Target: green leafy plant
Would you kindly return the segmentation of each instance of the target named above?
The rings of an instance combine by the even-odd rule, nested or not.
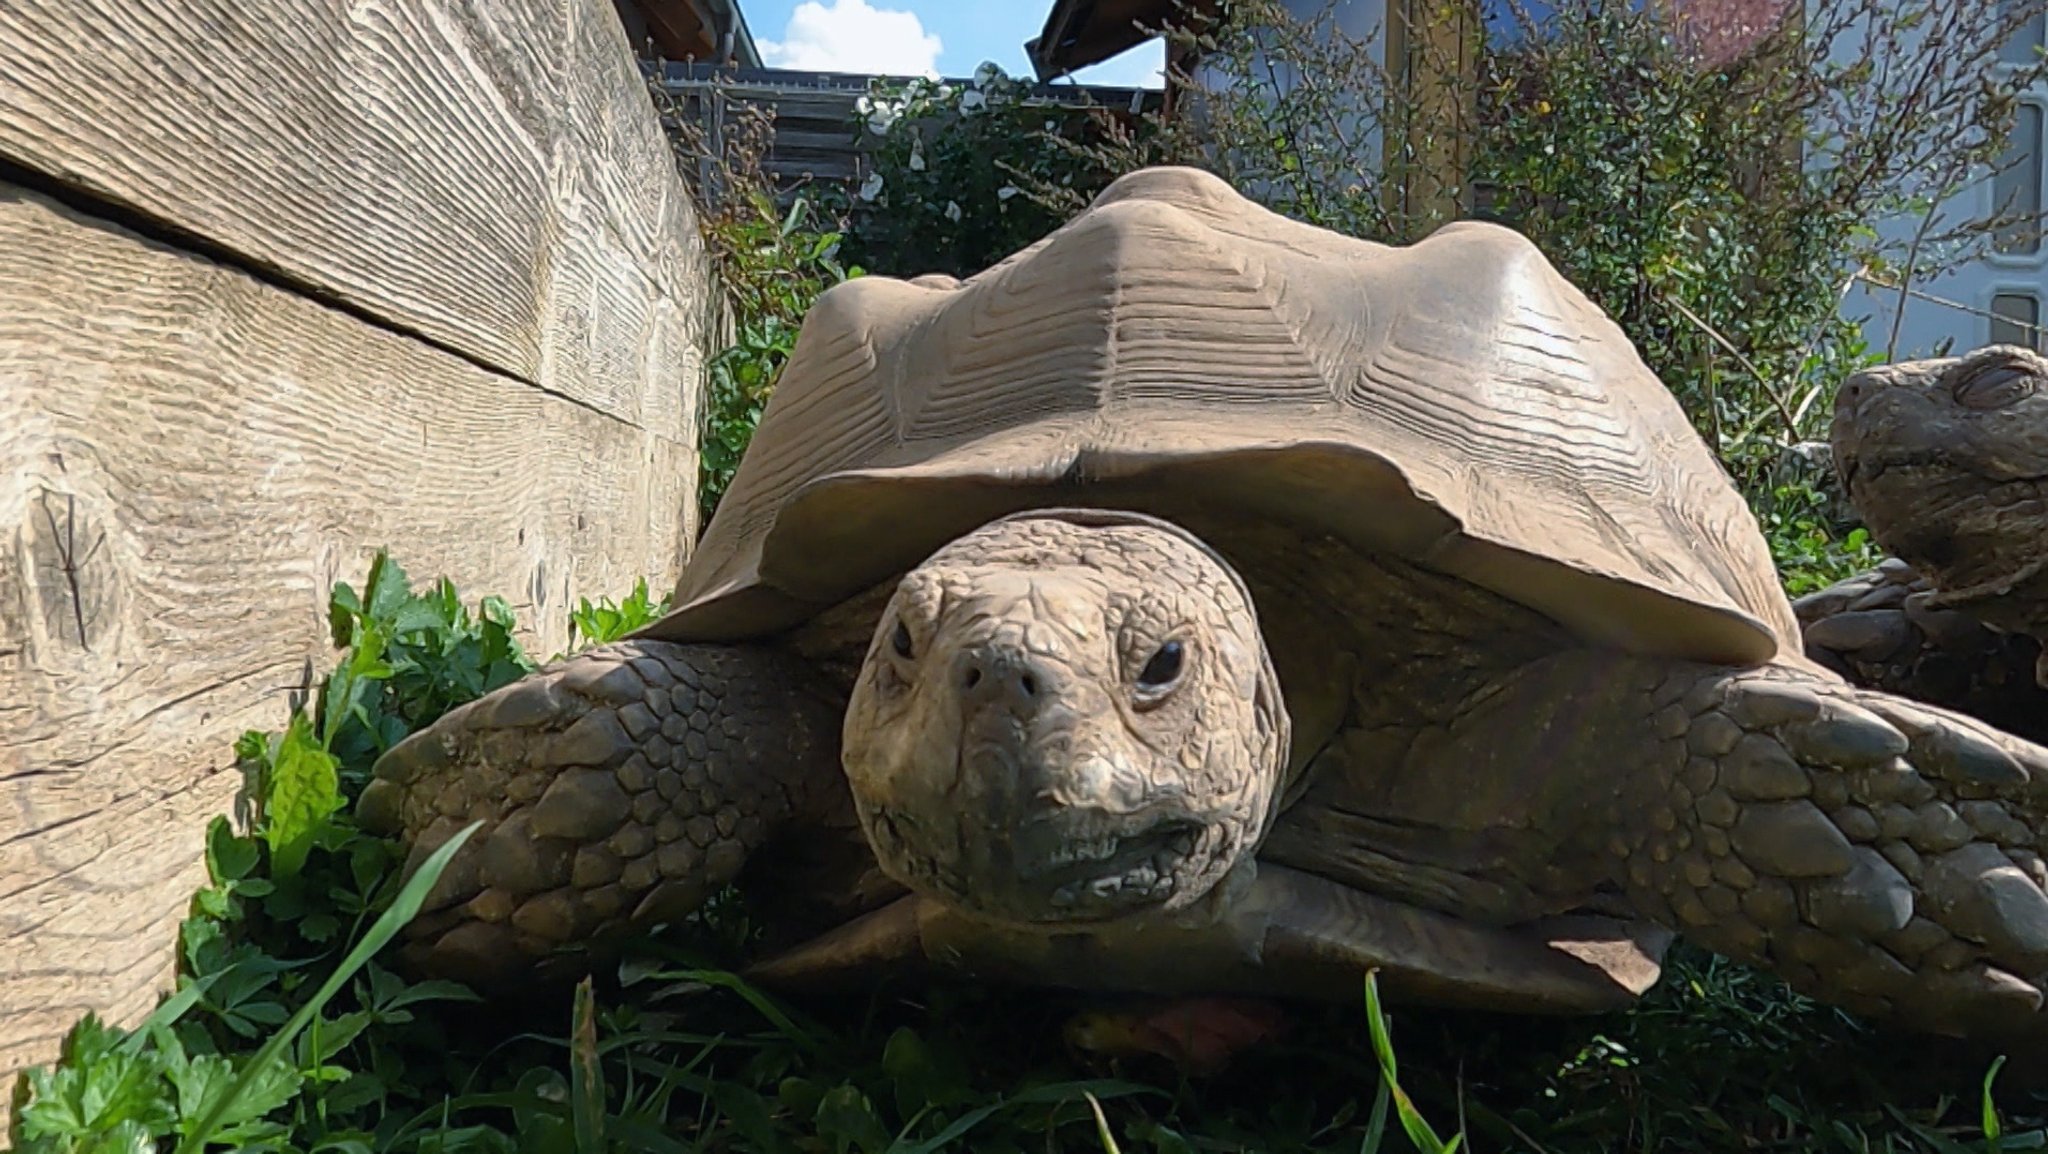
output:
[[[729,484],[782,369],[794,349],[802,319],[819,294],[861,270],[842,266],[836,256],[841,233],[817,226],[815,201],[799,196],[784,210],[767,191],[756,188],[742,194],[732,190],[704,226],[714,245],[715,262],[733,308],[735,339],[711,359],[701,451],[700,499],[706,520]]]
[[[651,598],[645,578],[640,578],[628,597],[616,602],[604,596],[594,603],[583,597],[570,614],[572,648],[579,636],[586,645],[609,644],[663,617],[671,606],[668,594],[657,601]]]
[[[272,1118],[304,1091],[307,1083],[332,1074],[329,1067],[306,1068],[306,1050],[293,1051],[294,1044],[319,1022],[324,1009],[356,974],[418,914],[429,890],[476,827],[473,823],[428,857],[344,959],[299,1009],[245,1056],[210,1052],[210,1039],[173,1029],[192,1002],[171,1000],[133,1033],[111,1028],[88,1015],[67,1038],[64,1064],[54,1070],[30,1072],[28,1103],[21,1114],[22,1152],[151,1151],[159,1139],[174,1139],[178,1154],[222,1147],[240,1149],[270,1145],[286,1135],[288,1127]]]
[[[698,121],[682,113],[674,96],[652,79],[649,91],[668,128],[728,312],[729,338],[710,358],[700,431],[699,505],[702,522],[708,522],[731,481],[812,304],[828,288],[862,274],[861,266],[840,260],[844,229],[836,208],[844,197],[778,188],[765,163],[774,125],[771,113],[757,106],[739,106],[725,119],[715,144]]]
[[[1157,131],[1156,122],[1127,107],[1110,108],[1094,103],[1081,89],[1050,90],[1013,78],[992,62],[984,62],[965,80],[875,80],[857,104],[854,131],[863,141],[868,173],[846,202],[847,246],[868,269],[906,276],[937,272],[965,278],[1047,235],[1124,170],[1084,145],[1114,142],[1141,150]]]

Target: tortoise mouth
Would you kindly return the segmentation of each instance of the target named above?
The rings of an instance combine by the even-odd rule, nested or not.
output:
[[[2036,579],[2048,561],[2048,548],[2039,544],[2048,519],[2041,511],[2048,478],[1975,467],[1938,452],[1900,451],[1861,454],[1844,460],[1842,475],[1845,488],[1878,542],[1935,581],[1939,605],[1960,608],[1999,598]]]
[[[1197,857],[1198,849],[1213,847],[1222,831],[1191,820],[1167,818],[1122,833],[1061,829],[1060,823],[1042,822],[1044,849],[1020,855],[1015,876],[1024,885],[1050,887],[1049,905],[1057,911],[1081,908],[1086,898],[1101,901],[1125,897],[1143,902],[1171,898],[1182,869]],[[1021,831],[1016,849],[1024,850],[1034,839],[1032,830]]]
[[[939,829],[902,810],[877,808],[862,814],[871,844],[885,870],[911,889],[976,917],[1022,925],[1100,922],[1152,910],[1173,911],[1201,899],[1241,855],[1244,843],[1229,823],[1179,815],[1140,815],[1121,817],[1062,810],[1029,818],[1009,832],[950,821]]]

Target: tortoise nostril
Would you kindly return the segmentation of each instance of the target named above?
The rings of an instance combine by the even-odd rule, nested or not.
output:
[[[954,683],[966,703],[975,708],[991,703],[1005,703],[1005,707],[1014,710],[1035,710],[1041,697],[1055,685],[1052,673],[1038,667],[1033,657],[999,644],[975,649],[962,654],[955,667]]]

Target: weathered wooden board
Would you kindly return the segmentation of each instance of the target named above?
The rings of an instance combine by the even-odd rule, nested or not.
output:
[[[334,660],[322,630],[325,596],[335,579],[359,582],[381,544],[417,577],[450,574],[470,596],[501,592],[539,632],[530,649],[542,659],[565,645],[565,610],[577,596],[624,593],[641,574],[663,587],[685,552],[696,462],[690,446],[215,263],[134,235],[10,185],[0,184],[0,652],[0,1094],[12,1069],[50,1057],[59,1036],[88,1008],[132,1018],[147,1008],[170,970],[175,926],[203,875],[198,865],[202,827],[234,790],[230,744],[243,728],[278,726],[309,659],[323,672]],[[623,339],[594,321],[592,342]]]
[[[0,4],[0,157],[227,249],[239,259],[485,364],[678,440],[692,439],[687,382],[696,381],[704,318],[691,270],[701,258],[695,231],[674,229],[682,195],[619,22],[608,0],[7,0]]]

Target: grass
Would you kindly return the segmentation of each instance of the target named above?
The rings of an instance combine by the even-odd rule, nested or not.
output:
[[[355,829],[348,809],[378,751],[444,711],[530,670],[504,603],[487,597],[471,612],[445,580],[416,591],[397,566],[379,557],[361,590],[337,585],[329,618],[340,659],[311,701],[296,702],[278,732],[246,734],[236,747],[249,779],[238,821],[216,820],[207,837],[210,879],[181,928],[177,990],[133,1031],[80,1021],[57,1064],[29,1073],[18,1096],[13,1147],[28,1152],[265,1150],[453,1154],[464,1152],[788,1151],[873,1154],[936,1151],[1532,1151],[2015,1151],[2047,1147],[2040,1073],[1963,1046],[1881,1035],[1754,972],[1681,948],[1661,986],[1631,1013],[1549,1020],[1381,1007],[1370,983],[1356,1006],[1291,1008],[1291,1029],[1216,1077],[1196,1078],[1142,1047],[1076,1048],[1066,1024],[1085,1012],[1097,1024],[1130,1015],[1132,1003],[948,982],[881,988],[865,996],[795,1004],[750,988],[730,973],[749,924],[743,900],[725,894],[689,926],[577,986],[489,1004],[456,983],[417,981],[379,962],[380,951],[413,912],[448,849],[403,887],[391,847]],[[621,602],[579,606],[574,632],[583,645],[611,640],[663,611],[642,585]]]

